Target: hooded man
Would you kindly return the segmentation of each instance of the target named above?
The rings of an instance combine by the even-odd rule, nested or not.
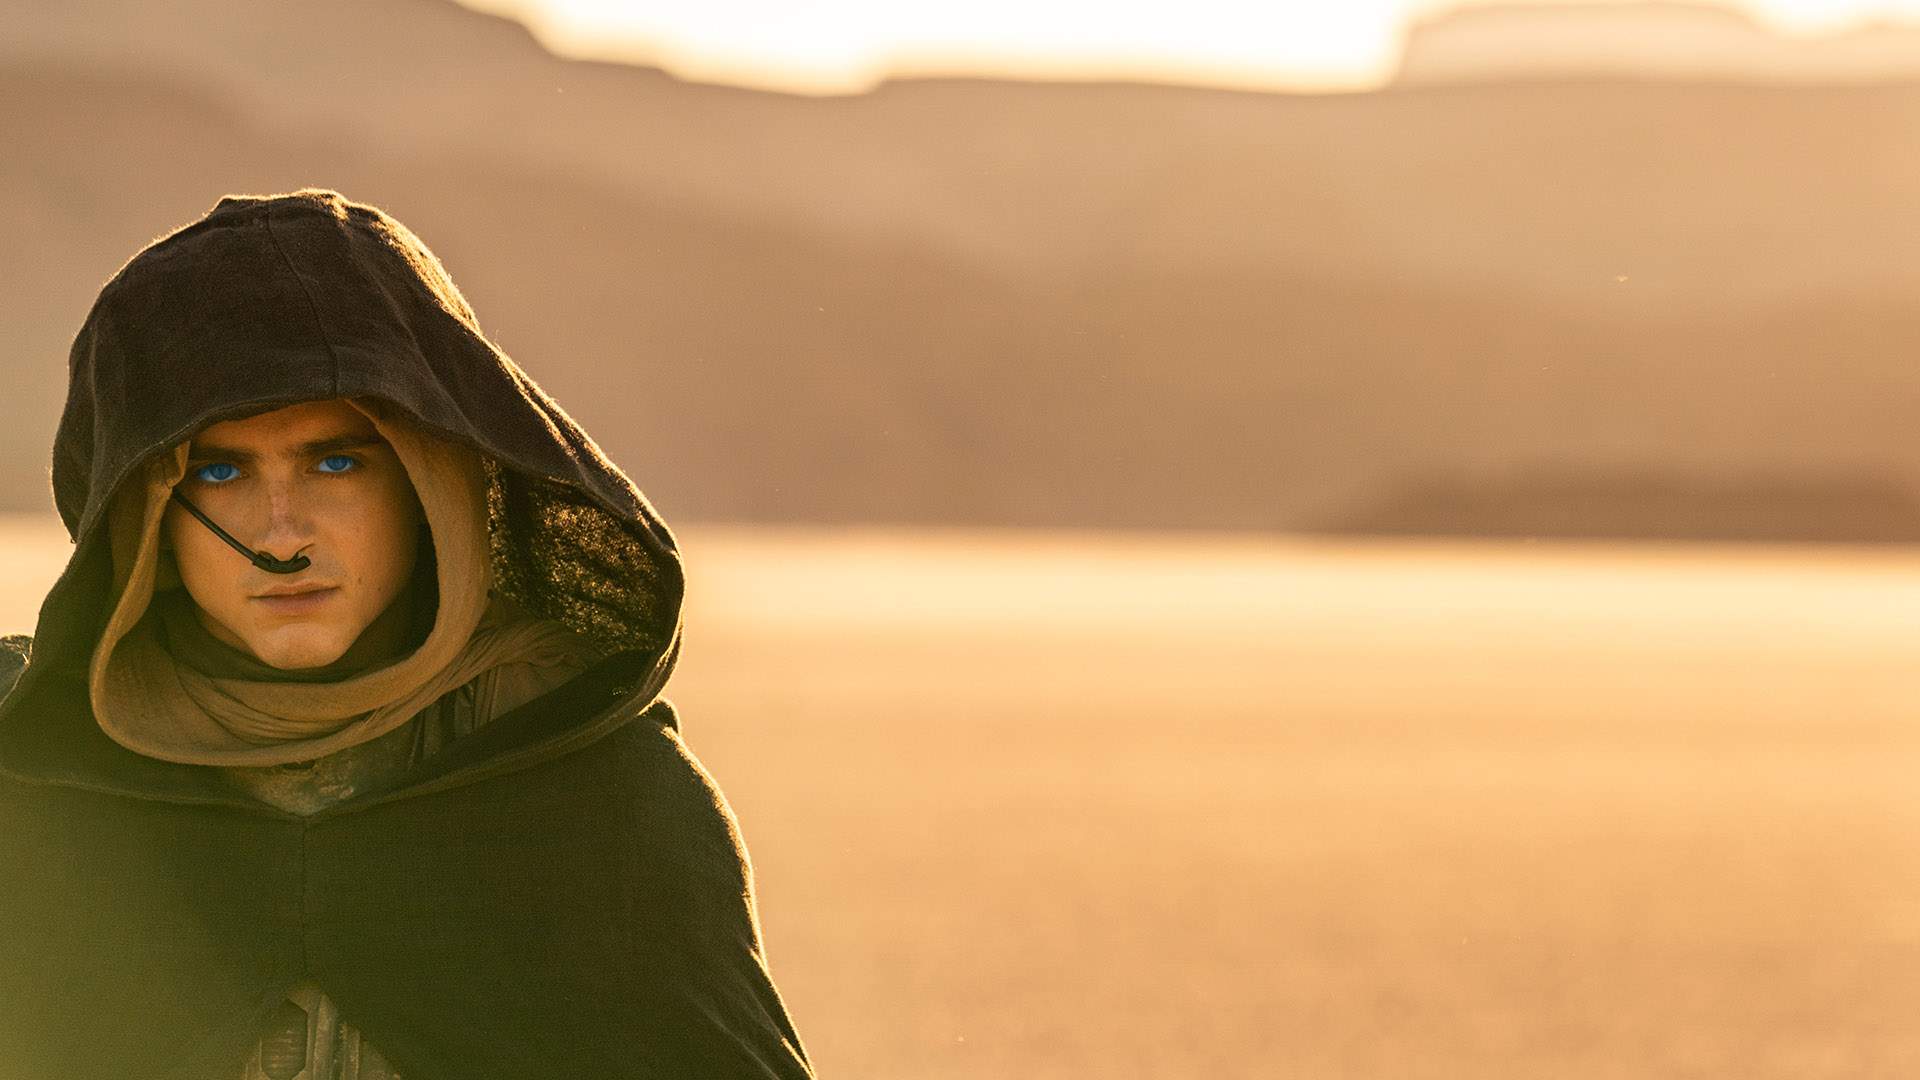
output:
[[[76,549],[42,607],[35,635],[0,644],[0,1080],[351,1080],[493,1080],[518,1077],[809,1078],[810,1065],[765,964],[748,859],[732,813],[660,694],[679,654],[683,573],[672,534],[620,468],[479,329],[470,307],[426,246],[391,216],[323,189],[223,199],[203,218],[146,246],[103,289],[73,344],[68,397],[52,456],[55,500]]]

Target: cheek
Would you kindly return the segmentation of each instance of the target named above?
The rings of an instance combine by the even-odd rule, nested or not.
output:
[[[384,487],[369,493],[370,497],[355,510],[345,532],[356,549],[358,561],[370,583],[392,586],[405,580],[413,569],[419,537],[424,528],[420,511],[410,488],[403,485],[398,488]]]
[[[160,532],[160,543],[163,548],[178,550],[193,547],[200,538],[192,531],[197,530],[209,539],[217,539],[207,530],[177,505],[170,505],[163,515]]]
[[[228,605],[229,594],[238,592],[236,572],[227,559],[233,553],[223,542],[182,511],[170,510],[163,520],[160,538],[162,547],[171,551],[183,584],[198,606],[215,611]]]
[[[175,559],[179,559],[182,573],[191,565],[197,567],[205,562],[205,555],[216,547],[223,548],[228,545],[204,526],[177,507],[172,507],[159,523],[159,547],[175,554]]]

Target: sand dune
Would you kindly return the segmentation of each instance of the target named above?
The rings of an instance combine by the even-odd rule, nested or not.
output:
[[[810,99],[679,83],[654,71],[547,57],[516,27],[434,0],[356,0],[325,21],[290,3],[261,3],[247,21],[210,16],[202,0],[172,0],[120,21],[8,1],[0,70],[0,208],[13,256],[0,262],[10,316],[0,346],[13,423],[0,426],[0,506],[40,509],[66,346],[103,278],[152,235],[204,211],[222,192],[325,184],[390,207],[445,256],[494,336],[569,406],[676,519],[1276,530],[1377,527],[1388,531],[1914,541],[1920,524],[1870,492],[1910,498],[1920,460],[1905,402],[1916,398],[1920,261],[1912,258],[1920,89],[1911,83],[1811,86],[1585,81],[1418,88],[1318,97],[1144,86],[909,80],[854,98]],[[1402,517],[1411,483],[1495,496],[1432,501]],[[1529,505],[1521,478],[1597,476]]]

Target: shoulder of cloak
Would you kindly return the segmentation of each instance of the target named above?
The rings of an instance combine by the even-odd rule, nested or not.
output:
[[[31,652],[32,640],[31,635],[0,635],[0,698],[4,698],[15,684],[25,667]]]

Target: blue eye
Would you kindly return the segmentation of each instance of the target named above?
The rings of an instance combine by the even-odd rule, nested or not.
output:
[[[359,463],[353,456],[341,454],[342,455],[331,455],[320,462],[322,472],[341,473],[358,467]]]
[[[197,479],[210,484],[219,484],[227,481],[238,475],[238,469],[229,463],[223,462],[215,462],[197,468],[194,474]]]

